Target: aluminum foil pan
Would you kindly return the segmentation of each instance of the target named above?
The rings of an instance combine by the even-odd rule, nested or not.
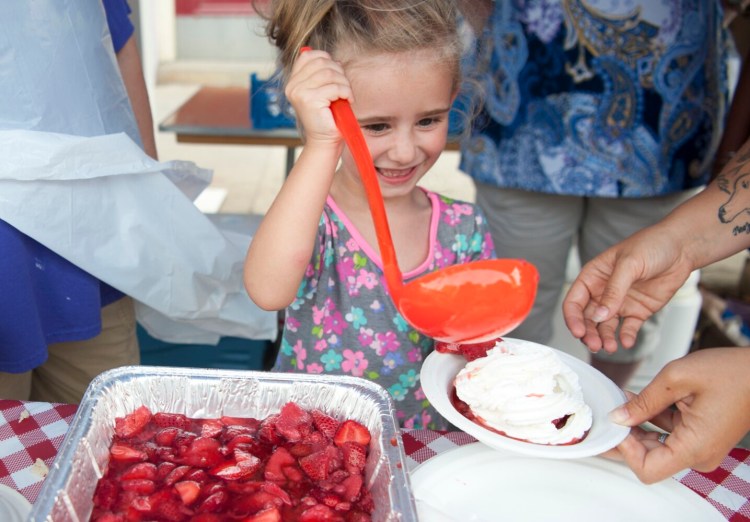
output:
[[[406,470],[405,452],[390,396],[381,386],[363,379],[344,376],[293,374],[211,369],[134,366],[119,368],[102,373],[89,386],[31,512],[30,520],[56,522],[87,522],[92,511],[92,498],[96,484],[106,468],[115,419],[145,404],[153,411],[181,413],[193,418],[216,418],[222,415],[261,418],[277,412],[287,401],[293,401],[305,408],[318,408],[338,418],[353,418],[366,426],[372,434],[369,457],[365,472],[375,504],[374,521],[417,521],[416,509]]]

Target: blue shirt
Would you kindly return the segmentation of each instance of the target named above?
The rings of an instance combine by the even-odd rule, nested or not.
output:
[[[44,363],[47,358],[47,344],[87,339],[96,336],[101,330],[101,309],[124,295],[75,266],[33,239],[23,234],[0,219],[0,323],[0,371],[16,373],[28,371]],[[119,51],[133,34],[134,28],[129,18],[130,9],[126,0],[103,0],[107,20],[115,51]]]
[[[473,124],[471,136],[462,146],[461,169],[478,181],[500,187],[565,195],[607,197],[648,197],[668,194],[706,184],[710,171],[710,164],[722,129],[727,102],[726,65],[727,32],[722,28],[722,10],[717,0],[503,0],[497,0],[485,31],[477,41],[477,51],[469,56],[470,71],[479,71],[486,106]]]

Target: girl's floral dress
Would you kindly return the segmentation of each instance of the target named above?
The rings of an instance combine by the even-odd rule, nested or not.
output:
[[[396,310],[385,285],[381,260],[377,250],[367,243],[329,196],[319,224],[317,245],[294,302],[287,308],[282,340],[274,371],[339,374],[361,377],[374,381],[386,388],[394,401],[400,423],[405,428],[447,429],[449,424],[430,406],[422,391],[419,377],[422,361],[433,349],[433,340],[414,330]],[[418,268],[403,274],[405,281],[446,266],[494,257],[493,243],[483,215],[476,206],[427,192],[433,207],[429,255]]]

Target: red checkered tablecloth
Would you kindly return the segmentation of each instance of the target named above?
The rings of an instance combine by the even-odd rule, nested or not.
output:
[[[51,466],[76,411],[77,407],[72,405],[0,400],[0,482],[18,491],[32,503],[36,500],[44,479],[44,469]],[[676,475],[675,479],[690,488],[713,505],[731,522],[750,522],[750,451],[738,448],[733,450],[718,469],[710,473],[701,473],[689,470]],[[474,438],[463,432],[438,432],[426,430],[412,430],[403,432],[404,447],[407,455],[407,465],[410,470],[434,456],[454,448],[475,442]]]
[[[45,477],[45,469],[51,466],[76,411],[77,407],[73,405],[30,402],[23,402],[12,400],[0,400],[0,483],[18,491],[32,503],[36,500]]]
[[[734,522],[750,522],[750,451],[736,447],[724,460],[719,468],[710,473],[703,473],[692,470],[679,473],[674,478],[691,489],[709,502],[728,520]],[[438,432],[426,430],[413,430],[402,433],[407,460],[407,465],[410,471],[420,464],[438,454],[463,445],[477,442],[472,436],[462,432]]]

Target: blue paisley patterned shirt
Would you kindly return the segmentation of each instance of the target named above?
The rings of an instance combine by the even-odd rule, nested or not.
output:
[[[427,401],[420,384],[420,371],[423,359],[433,350],[434,341],[411,328],[395,308],[385,285],[382,264],[378,251],[368,244],[347,217],[329,196],[319,223],[316,246],[295,300],[287,309],[281,344],[274,371],[349,375],[371,379],[387,389],[393,399],[399,422],[406,428],[448,429],[449,425]],[[420,266],[402,275],[406,281],[447,266],[494,257],[493,243],[484,217],[478,207],[428,192],[432,207],[428,255]]]
[[[708,179],[712,157],[719,140],[727,103],[726,68],[727,33],[721,28],[722,10],[717,0],[498,0],[483,34],[476,41],[475,51],[466,58],[471,71],[479,71],[485,107],[474,123],[471,135],[462,145],[461,169],[478,181],[500,187],[566,195],[610,197],[652,197],[704,185]]]

